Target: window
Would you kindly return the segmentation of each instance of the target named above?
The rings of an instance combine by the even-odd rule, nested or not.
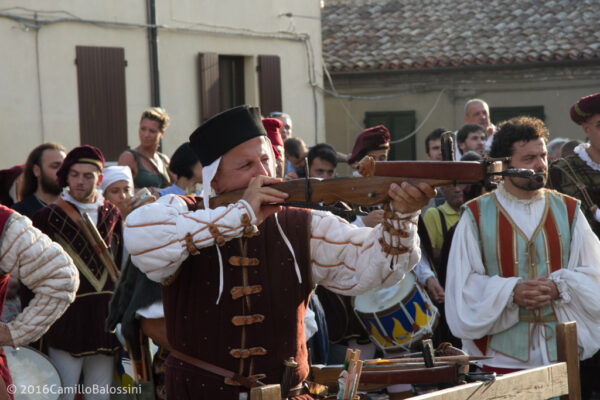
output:
[[[378,125],[385,125],[390,132],[391,142],[403,138],[415,130],[416,122],[415,111],[396,111],[394,112],[367,112],[365,115],[365,127],[372,127]],[[392,144],[389,151],[388,160],[416,160],[416,134],[410,138],[397,144]]]
[[[221,110],[225,110],[245,103],[244,82],[244,58],[237,56],[219,56],[219,82],[220,94]]]
[[[200,101],[200,123],[220,112],[232,107],[246,103],[244,65],[252,57],[219,55],[215,53],[199,53],[198,66]],[[280,65],[279,56],[259,55],[257,59],[258,63],[256,68],[258,76],[260,107],[262,115],[267,115],[272,111],[282,111],[282,103]]]
[[[527,116],[539,118],[543,121],[545,120],[544,106],[526,106],[524,107],[494,107],[490,109],[490,119],[492,123],[496,124],[514,117],[521,116]]]

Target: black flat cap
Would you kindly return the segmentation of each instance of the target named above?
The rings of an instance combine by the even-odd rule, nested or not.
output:
[[[207,120],[190,135],[190,144],[192,148],[198,156],[202,165],[207,166],[238,145],[246,141],[259,136],[266,136],[266,132],[262,124],[259,109],[247,105],[243,105],[225,111]]]

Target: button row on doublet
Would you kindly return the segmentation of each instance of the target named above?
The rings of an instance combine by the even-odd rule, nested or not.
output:
[[[238,326],[250,325],[256,323],[260,323],[264,321],[265,317],[264,315],[258,314],[251,314],[253,315],[243,316],[244,315],[238,316],[233,316],[232,321],[233,325]]]
[[[243,296],[246,296],[259,293],[262,292],[262,286],[260,285],[254,285],[250,286],[236,286],[232,288],[230,292],[231,292],[232,297],[234,300],[239,298]]]

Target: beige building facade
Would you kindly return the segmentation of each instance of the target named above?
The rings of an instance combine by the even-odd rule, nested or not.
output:
[[[29,152],[40,143],[48,141],[61,143],[68,149],[86,143],[98,145],[113,162],[125,146],[135,147],[138,143],[138,122],[143,110],[153,105],[163,106],[172,118],[163,140],[163,152],[171,154],[203,120],[232,105],[248,104],[291,114],[294,124],[294,133],[309,143],[326,140],[322,93],[315,88],[322,85],[321,34],[319,1],[267,0],[237,1],[134,0],[125,2],[112,0],[98,2],[55,0],[44,2],[29,0],[2,1],[0,13],[0,40],[4,54],[0,69],[0,149],[1,169],[24,162]]]
[[[414,159],[425,159],[425,138],[433,129],[442,128],[457,131],[464,123],[464,106],[466,101],[473,98],[483,99],[490,105],[493,123],[500,123],[504,115],[518,115],[520,110],[525,114],[531,111],[541,111],[552,138],[559,137],[586,140],[582,129],[571,121],[569,115],[569,107],[581,97],[600,91],[600,62],[595,65],[579,65],[572,63],[559,66],[536,68],[461,70],[457,69],[417,73],[381,72],[366,73],[362,72],[334,73],[333,78],[337,94],[326,95],[325,100],[327,141],[340,151],[350,152],[358,134],[368,123],[368,116],[379,113],[405,113],[414,115],[413,123],[406,125],[393,139],[400,140],[416,130],[414,137]],[[411,147],[411,141],[407,140],[392,146],[392,152],[399,147]]]
[[[552,136],[584,140],[583,131],[569,119],[569,107],[581,97],[600,91],[600,36],[597,23],[600,13],[596,0],[531,1],[527,0],[467,0],[459,1],[431,0],[426,3],[409,0],[326,0],[322,15],[324,61],[331,78],[326,80],[327,88],[325,101],[327,139],[341,152],[351,151],[356,137],[364,127],[384,123],[392,133],[391,157],[398,159],[425,159],[425,137],[436,128],[458,130],[463,124],[465,101],[474,98],[484,99],[489,105],[492,122],[497,123],[516,115],[529,115],[543,118]]]

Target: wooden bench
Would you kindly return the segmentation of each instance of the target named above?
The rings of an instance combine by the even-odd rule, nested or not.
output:
[[[466,399],[473,400],[512,399],[534,400],[554,398],[561,396],[562,400],[581,400],[576,323],[572,322],[557,324],[557,337],[558,363],[542,367],[530,369],[504,375],[491,382],[480,382],[461,385],[410,398],[412,400],[462,400]]]
[[[557,324],[557,338],[558,362],[550,365],[508,374],[498,377],[494,381],[465,384],[409,398],[413,400],[496,400],[500,399],[523,400],[542,400],[559,397],[563,400],[581,400],[576,323],[572,322]],[[279,385],[271,385],[267,387],[257,388],[251,390],[251,400],[274,400],[280,398]],[[329,382],[330,378],[321,377],[324,383]]]

